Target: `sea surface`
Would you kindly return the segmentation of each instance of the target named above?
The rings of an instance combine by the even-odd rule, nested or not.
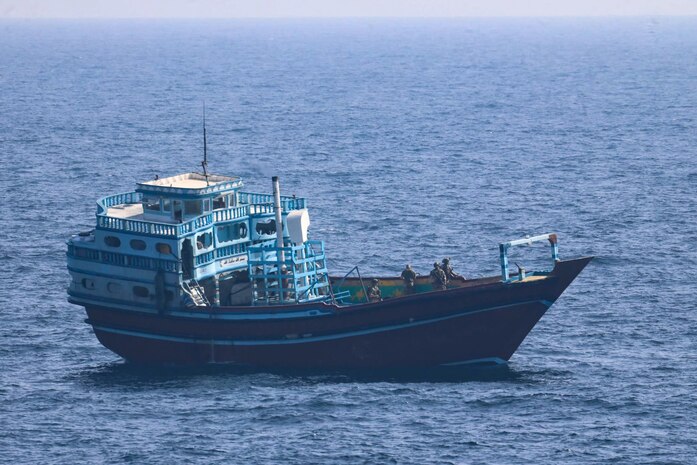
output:
[[[590,19],[119,21],[0,21],[0,428],[0,463],[277,464],[531,464],[697,464],[697,18]],[[202,104],[206,101],[209,165],[213,173],[242,175],[249,190],[271,192],[270,175],[280,175],[282,192],[309,198],[313,237],[325,239],[333,274],[343,274],[357,264],[363,274],[397,275],[407,262],[424,274],[445,255],[467,277],[498,274],[498,243],[530,234],[558,232],[562,257],[593,255],[597,257],[549,311],[505,367],[440,374],[258,372],[221,368],[190,370],[140,368],[126,363],[97,343],[81,308],[67,303],[66,239],[94,226],[97,197],[133,190],[136,182],[197,169],[202,157]],[[525,267],[548,257],[546,248],[516,250]]]

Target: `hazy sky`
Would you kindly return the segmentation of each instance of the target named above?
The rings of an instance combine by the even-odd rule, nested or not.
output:
[[[165,18],[228,18],[251,17],[443,17],[476,16],[595,16],[618,15],[697,15],[697,0],[0,0],[0,18],[142,18],[152,17]]]

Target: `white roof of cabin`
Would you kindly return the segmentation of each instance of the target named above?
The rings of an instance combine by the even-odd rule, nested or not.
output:
[[[206,182],[206,178],[201,174],[197,173],[186,173],[184,174],[149,181],[138,183],[143,185],[168,187],[190,189],[199,189],[226,182],[236,181],[240,179],[239,177],[235,177],[215,175],[208,175],[208,182]]]
[[[206,179],[203,174],[195,173],[187,173],[179,175],[173,176],[138,183],[138,190],[144,192],[167,192],[192,195],[198,195],[207,194],[225,191],[234,188],[241,187],[242,183],[240,178],[236,177],[216,175],[208,175]]]

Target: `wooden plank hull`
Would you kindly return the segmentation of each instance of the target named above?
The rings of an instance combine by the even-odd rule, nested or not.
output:
[[[421,293],[374,303],[341,307],[321,303],[281,307],[222,307],[162,314],[92,306],[87,307],[88,320],[102,344],[129,361],[150,364],[194,365],[224,363],[267,368],[359,369],[368,368],[422,368],[473,363],[500,363],[508,360],[540,318],[592,258],[558,262],[553,272],[543,279],[506,284],[494,279],[476,280],[465,286],[443,291]]]

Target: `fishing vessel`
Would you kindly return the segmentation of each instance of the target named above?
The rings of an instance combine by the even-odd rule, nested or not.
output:
[[[279,178],[273,177],[271,194],[246,192],[239,177],[208,174],[205,157],[202,173],[193,172],[141,182],[131,192],[107,196],[97,200],[96,228],[71,237],[67,243],[67,264],[71,279],[68,290],[69,302],[84,307],[96,337],[105,346],[128,361],[145,364],[196,365],[221,363],[263,368],[361,369],[446,367],[473,364],[498,364],[507,362],[538,321],[593,257],[560,260],[556,234],[548,234],[500,243],[501,275],[470,279],[456,277],[437,287],[428,276],[416,277],[410,285],[399,277],[362,277],[357,268],[344,277],[331,277],[327,270],[324,242],[309,236],[310,219],[305,198],[281,196]],[[509,270],[508,252],[511,247],[545,241],[550,247],[550,266],[544,271]],[[377,300],[367,287],[369,283],[379,286],[380,294]]]

